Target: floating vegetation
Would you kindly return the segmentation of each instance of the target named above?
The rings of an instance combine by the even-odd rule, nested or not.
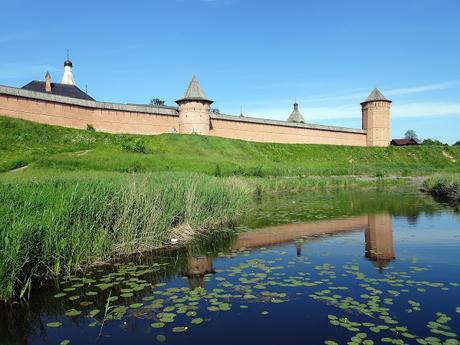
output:
[[[389,271],[379,276],[366,274],[356,260],[347,261],[340,266],[326,262],[313,264],[308,257],[289,258],[284,251],[264,248],[244,260],[240,260],[224,269],[215,270],[214,275],[203,271],[201,286],[173,286],[158,280],[169,267],[157,263],[152,265],[116,264],[113,271],[106,273],[96,270],[83,277],[76,276],[62,281],[62,290],[55,293],[53,298],[60,299],[77,288],[80,294],[68,297],[69,302],[78,301],[83,294],[88,300],[78,303],[84,310],[94,304],[101,306],[101,301],[107,303],[105,315],[101,315],[101,307],[83,311],[73,308],[69,309],[63,314],[70,318],[88,318],[88,327],[95,327],[114,320],[127,320],[131,318],[140,318],[150,320],[150,329],[176,333],[193,332],[193,328],[221,313],[231,312],[235,307],[242,312],[251,313],[252,306],[264,304],[267,308],[257,313],[262,317],[267,317],[271,311],[268,307],[277,308],[276,304],[311,302],[326,305],[332,313],[324,317],[331,327],[337,327],[349,333],[348,343],[371,345],[379,343],[405,344],[414,342],[418,344],[458,344],[458,334],[451,328],[452,317],[445,312],[437,312],[426,324],[426,333],[419,335],[406,324],[399,313],[393,314],[393,308],[404,305],[405,314],[422,313],[424,305],[416,297],[426,292],[446,293],[445,287],[456,288],[460,286],[457,282],[432,282],[422,279],[416,279],[416,275],[429,271],[428,267],[421,266],[419,261],[412,261],[406,271]],[[218,254],[222,258],[230,260],[251,253],[245,250]],[[159,342],[166,342],[166,335],[158,333],[154,338]],[[326,345],[338,344],[337,340],[323,340]],[[60,327],[60,322],[47,324],[48,327]],[[455,307],[455,312],[460,314],[460,307]],[[343,277],[348,283],[344,287]]]

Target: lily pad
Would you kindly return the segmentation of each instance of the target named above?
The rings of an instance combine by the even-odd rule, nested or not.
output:
[[[100,310],[98,309],[93,309],[95,310],[91,310],[89,313],[89,316],[92,317],[93,317],[97,316],[100,312]]]
[[[53,328],[57,328],[63,325],[62,324],[61,322],[49,322],[51,323],[47,323],[47,327]]]
[[[153,328],[163,328],[165,325],[165,323],[161,322],[154,322],[156,323],[151,323],[150,327],[151,326]]]
[[[184,332],[188,330],[188,327],[184,326],[178,326],[180,327],[175,327],[171,330],[175,333],[179,333]]]
[[[74,317],[79,316],[82,312],[75,309],[71,309],[65,312],[66,317],[67,316],[70,317]]]
[[[202,323],[203,323],[204,319],[203,321],[203,318],[195,318],[191,320],[191,324],[198,325]]]
[[[161,334],[159,334],[156,336],[156,340],[161,343],[162,343],[166,341],[166,336]]]

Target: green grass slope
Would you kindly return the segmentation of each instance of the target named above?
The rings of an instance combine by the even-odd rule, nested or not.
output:
[[[184,171],[224,176],[234,175],[261,176],[362,175],[424,175],[436,172],[460,172],[460,147],[433,146],[370,148],[327,145],[303,145],[259,143],[204,136],[168,134],[151,136],[127,135],[118,135],[44,125],[0,116],[0,172],[6,172],[25,166],[31,171],[55,169],[66,171],[137,172]]]

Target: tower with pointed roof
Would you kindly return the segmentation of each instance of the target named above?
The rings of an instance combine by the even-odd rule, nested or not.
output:
[[[209,114],[210,110],[210,105],[214,102],[207,98],[196,76],[194,74],[182,98],[176,101],[179,107],[179,133],[184,134],[195,134],[208,135],[210,130],[210,118]]]
[[[361,103],[362,111],[362,127],[367,133],[367,146],[388,146],[390,143],[390,115],[391,101],[385,98],[383,94],[376,88],[375,88],[364,102]]]
[[[299,106],[297,102],[297,100],[294,104],[294,108],[287,121],[290,122],[303,123],[305,122],[303,117],[299,110]]]

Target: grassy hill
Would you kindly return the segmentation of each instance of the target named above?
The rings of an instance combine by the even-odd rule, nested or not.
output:
[[[364,174],[376,176],[393,175],[424,175],[436,172],[460,172],[460,147],[433,146],[370,148],[327,145],[303,145],[259,143],[204,136],[168,134],[152,136],[128,135],[118,135],[44,125],[0,116],[0,172],[5,172],[25,166],[29,169],[57,169],[66,171],[87,170],[106,172],[140,172],[183,171],[209,174],[219,176],[241,175],[248,176],[267,176],[360,175]]]
[[[437,172],[460,172],[460,148],[439,146],[368,148],[321,145],[295,145],[256,143],[212,137],[173,134],[152,136],[118,135],[44,125],[0,116],[0,300],[26,296],[37,280],[73,272],[91,263],[104,261],[116,256],[169,245],[174,238],[181,245],[226,224],[232,224],[250,208],[255,198],[269,192],[288,193],[320,187],[332,188],[378,184],[398,184],[400,179],[358,179],[348,176],[338,176],[325,178],[288,178],[297,176],[368,175],[419,175]],[[287,178],[257,178],[257,176],[284,176]]]

